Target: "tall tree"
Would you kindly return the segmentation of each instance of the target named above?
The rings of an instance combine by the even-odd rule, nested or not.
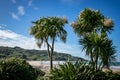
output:
[[[109,61],[110,63],[113,59],[114,61],[115,56],[114,58],[115,50],[114,46],[112,46],[112,41],[107,38],[108,37],[103,37],[101,34],[91,33],[89,34],[87,34],[83,39],[79,39],[81,40],[79,41],[82,46],[83,46],[83,50],[85,50],[87,56],[90,56],[90,60],[91,58],[90,63],[94,64],[93,65],[93,68],[97,70],[103,68],[103,66],[107,66],[105,67],[109,68]],[[98,63],[99,62],[101,63]]]
[[[108,18],[101,14],[99,10],[95,10],[87,8],[86,8],[81,12],[80,13],[77,19],[77,20],[71,23],[71,27],[72,27],[75,33],[77,33],[77,35],[81,36],[85,36],[83,35],[88,34],[92,32],[97,32],[95,33],[101,34],[102,33],[107,34],[107,32],[111,32],[109,31],[113,30],[114,25],[113,21],[109,18]]]
[[[109,40],[107,39],[104,44],[104,51],[105,49],[104,53],[101,54],[101,60],[103,61],[101,61],[103,65],[101,66],[103,67],[107,67],[105,68],[109,69],[111,62],[116,60],[115,57],[116,57],[115,54],[116,53],[115,46],[113,46],[112,40]]]
[[[83,36],[88,33],[92,33],[91,32],[99,30],[99,27],[101,27],[103,23],[101,22],[104,20],[104,16],[99,12],[101,11],[96,10],[88,9],[90,8],[85,8],[79,15],[76,21],[71,24],[71,25],[73,28],[75,33],[76,33],[81,36]]]
[[[47,46],[48,55],[50,62],[50,69],[52,69],[53,65],[52,61],[52,57],[54,50],[54,46],[55,40],[59,38],[61,41],[66,42],[67,33],[64,28],[64,25],[68,23],[67,19],[65,17],[61,18],[57,17],[46,17],[48,18],[42,17],[44,18],[41,18],[38,20],[32,23],[34,24],[30,29],[30,34],[34,36],[36,39],[37,44],[40,48],[44,42]]]
[[[83,10],[79,15],[76,21],[74,21],[71,25],[75,33],[79,36],[80,40],[80,44],[84,45],[83,46],[83,50],[87,51],[86,52],[86,56],[87,54],[91,59],[90,63],[91,62],[92,62],[94,67],[95,68],[97,69],[98,60],[101,59],[102,59],[101,61],[105,62],[102,64],[108,64],[108,61],[111,61],[107,59],[109,59],[114,55],[115,51],[114,51],[115,49],[113,48],[111,43],[113,43],[108,39],[107,32],[111,33],[109,32],[112,30],[113,30],[114,23],[113,22],[111,19],[107,18],[103,15],[101,14],[99,10],[95,10],[87,8]],[[108,51],[104,50],[105,48],[110,51]],[[107,43],[105,44],[110,46],[106,46],[104,45],[105,43]],[[105,56],[107,57],[102,57]]]

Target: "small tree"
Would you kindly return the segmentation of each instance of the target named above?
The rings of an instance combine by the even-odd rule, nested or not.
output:
[[[66,42],[66,39],[67,33],[64,29],[64,25],[67,23],[68,23],[66,18],[65,17],[61,18],[57,17],[50,17],[44,18],[45,17],[41,18],[38,20],[32,23],[34,24],[30,29],[30,34],[34,36],[36,39],[37,44],[40,48],[44,42],[47,46],[48,55],[50,62],[50,68],[51,70],[53,66],[52,61],[52,57],[54,50],[54,44],[56,39],[59,38],[61,41]],[[51,39],[51,43],[50,41]]]
[[[87,8],[83,10],[78,17],[76,21],[71,24],[72,27],[75,33],[78,33],[76,34],[80,37],[80,41],[79,39],[81,45],[83,45],[83,50],[87,51],[86,52],[86,56],[87,55],[91,58],[90,62],[92,62],[93,66],[93,67],[97,69],[98,61],[99,60],[101,61],[103,65],[107,65],[108,67],[108,63],[113,60],[114,60],[115,49],[114,48],[112,45],[112,41],[108,39],[107,32],[109,32],[114,29],[113,28],[114,24],[112,20],[103,16],[100,12],[101,11],[96,10],[92,10],[92,9]]]
[[[77,33],[77,35],[84,36],[87,34],[94,32],[99,34],[107,34],[107,32],[111,32],[109,31],[113,30],[114,25],[113,21],[109,18],[107,18],[103,15],[101,14],[99,10],[95,10],[87,8],[85,8],[79,15],[76,21],[75,21],[71,23],[71,27],[72,27],[75,33]],[[104,35],[106,36],[108,35]]]
[[[19,58],[15,58],[11,57],[13,58],[9,58],[1,60],[0,61],[0,80],[36,80],[38,76],[44,76],[45,72],[42,71],[38,69],[33,68],[32,66],[28,64],[25,60]]]
[[[86,34],[88,35],[83,38],[84,39],[80,39],[80,41],[79,41],[82,46],[83,44],[83,50],[85,50],[86,54],[86,55],[90,56],[90,60],[91,58],[90,62],[93,64],[93,68],[97,70],[102,69],[104,65],[105,66],[108,68],[109,68],[109,61],[110,63],[113,59],[114,61],[115,56],[114,58],[115,50],[114,46],[112,46],[112,41],[110,40],[106,37],[102,37],[102,35],[94,33],[90,33],[92,34]]]

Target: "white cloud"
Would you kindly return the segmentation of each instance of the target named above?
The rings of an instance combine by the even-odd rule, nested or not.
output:
[[[30,7],[35,10],[36,10],[40,9],[33,4],[33,0],[29,0],[28,3],[28,7]]]
[[[18,6],[18,12],[16,13],[12,12],[11,14],[13,19],[19,20],[19,17],[24,15],[25,13],[24,7],[22,6]]]
[[[19,16],[17,14],[13,13],[11,14],[13,19],[19,20]]]
[[[8,26],[4,24],[0,24],[0,29],[4,29],[4,27]]]
[[[2,28],[1,24],[0,27],[1,28]]]
[[[70,3],[74,1],[75,0],[60,0],[65,3],[67,3],[65,2]]]
[[[33,38],[29,38],[25,36],[18,34],[10,30],[2,29],[0,29],[0,34],[1,32],[0,37],[0,45],[2,46],[6,46],[13,47],[17,46],[27,49],[34,49],[32,48],[38,49],[35,44],[35,40]]]
[[[13,4],[14,3],[15,5],[16,1],[17,0],[11,0]]]
[[[32,6],[33,4],[32,5],[32,0],[31,0],[29,1],[28,2],[28,6]]]
[[[36,46],[36,44],[35,39],[31,37],[32,38],[27,37],[23,35],[18,34],[10,30],[2,29],[0,29],[0,46],[4,46],[13,47],[18,46],[22,48],[29,49],[33,49],[46,50],[46,46],[43,45],[40,49]],[[55,42],[55,51],[59,52],[73,54],[71,55],[77,56],[84,57],[84,54],[81,54],[80,48],[79,45],[71,44],[65,44],[61,42]]]
[[[37,7],[32,8],[35,10],[39,10],[39,8]]]
[[[18,6],[18,14],[20,15],[24,15],[25,14],[24,7],[22,6]]]

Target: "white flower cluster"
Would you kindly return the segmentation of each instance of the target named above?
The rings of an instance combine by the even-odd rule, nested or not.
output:
[[[71,28],[72,26],[73,28],[78,26],[79,25],[75,22],[72,22],[71,24]]]
[[[63,23],[68,23],[68,22],[66,17],[62,17]]]
[[[114,24],[112,20],[110,19],[104,19],[104,23],[103,21],[104,26],[109,27],[115,26],[114,25]]]

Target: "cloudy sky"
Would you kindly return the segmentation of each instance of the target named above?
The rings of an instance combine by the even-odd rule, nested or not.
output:
[[[85,8],[91,8],[96,10],[100,10],[102,14],[112,19],[114,22],[115,23],[114,30],[109,36],[113,41],[114,46],[116,46],[117,52],[117,54],[116,55],[118,60],[120,60],[120,35],[119,37],[120,31],[120,15],[119,17],[120,12],[119,9],[120,5],[120,1],[118,0],[0,0],[0,46],[6,46],[13,47],[18,46],[27,49],[37,49],[41,50],[46,49],[46,46],[44,44],[40,49],[36,46],[35,39],[31,36],[29,34],[29,30],[32,25],[31,21],[35,21],[41,17],[54,16],[62,17],[66,16],[69,22],[69,24],[65,26],[65,28],[68,33],[66,45],[59,40],[56,41],[55,46],[55,51],[60,52],[68,53],[73,55],[85,58],[84,52],[81,51],[82,48],[83,47],[78,44],[78,38],[70,26],[69,26],[71,22],[75,20],[80,12]]]

